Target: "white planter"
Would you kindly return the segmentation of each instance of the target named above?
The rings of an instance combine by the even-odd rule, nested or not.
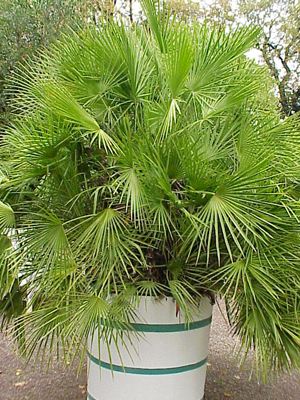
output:
[[[138,338],[132,335],[132,342],[127,338],[125,342],[129,349],[130,356],[124,346],[120,344],[121,358],[114,344],[110,346],[111,360],[106,345],[101,346],[101,362],[99,358],[99,353],[97,333],[89,344],[88,355],[88,400],[201,400],[204,395],[204,390],[212,307],[209,299],[203,298],[198,312],[188,330],[180,315],[176,316],[176,306],[173,298],[165,298],[159,301],[149,297],[143,297],[137,310],[138,318],[135,327],[143,335]]]

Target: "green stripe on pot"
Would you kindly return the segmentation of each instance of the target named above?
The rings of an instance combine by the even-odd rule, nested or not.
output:
[[[151,332],[164,333],[179,332],[193,330],[202,328],[207,326],[211,324],[212,318],[213,317],[209,317],[209,318],[198,321],[192,322],[188,324],[184,323],[176,324],[151,324],[133,323],[132,326],[133,326],[135,331],[142,332]]]
[[[159,368],[143,368],[129,367],[112,364],[102,361],[97,358],[88,352],[87,351],[88,356],[92,362],[96,364],[102,368],[108,369],[115,372],[127,373],[131,374],[144,375],[165,375],[182,373],[194,370],[199,368],[205,365],[208,359],[206,358],[196,363],[191,364],[177,367]]]
[[[130,324],[134,331],[148,333],[165,333],[180,332],[194,330],[202,328],[210,325],[212,320],[212,315],[210,317],[202,320],[196,321],[190,323],[168,324],[152,324],[134,323]],[[107,326],[104,320],[101,323],[102,326]],[[120,329],[119,327],[115,327],[108,325],[113,329]]]

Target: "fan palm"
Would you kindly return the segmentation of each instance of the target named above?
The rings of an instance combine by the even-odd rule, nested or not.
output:
[[[217,293],[225,296],[230,323],[246,351],[254,348],[259,371],[294,368],[300,365],[300,287],[299,194],[298,187],[300,138],[295,117],[281,121],[273,102],[269,100],[266,72],[245,56],[260,34],[255,28],[244,28],[227,33],[219,28],[196,24],[188,26],[162,13],[155,13],[153,2],[144,0],[143,5],[148,18],[148,23],[129,27],[111,21],[98,28],[67,36],[39,58],[16,74],[10,87],[14,94],[13,108],[17,116],[1,138],[0,195],[0,293],[2,314],[15,319],[15,334],[20,338],[30,330],[23,349],[28,357],[49,348],[55,353],[59,342],[65,358],[83,347],[89,334],[105,320],[102,336],[110,339],[113,332],[129,331],[135,301],[140,295],[173,296],[188,321],[201,296]]]

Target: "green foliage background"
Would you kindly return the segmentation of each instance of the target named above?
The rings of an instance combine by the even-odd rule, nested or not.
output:
[[[7,107],[7,100],[4,91],[5,82],[10,76],[15,67],[20,63],[24,63],[25,60],[47,47],[64,32],[71,28],[76,30],[92,21],[93,12],[97,10],[97,1],[87,0],[88,1],[68,0],[2,0],[0,6],[0,110],[2,119],[6,117]]]

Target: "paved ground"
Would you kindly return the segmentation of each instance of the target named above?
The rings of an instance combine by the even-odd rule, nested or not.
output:
[[[261,386],[254,381],[249,381],[251,366],[249,361],[241,372],[237,367],[237,361],[233,355],[233,347],[236,342],[231,336],[227,325],[216,306],[215,308],[211,341],[211,351],[209,362],[206,391],[206,400],[300,400],[300,374],[282,375],[276,383]],[[65,370],[58,367],[48,372],[43,372],[39,366],[31,366],[25,367],[21,360],[14,355],[11,344],[4,337],[0,335],[0,400],[84,400],[86,391],[85,384],[85,370],[77,377],[75,372],[71,370]]]

